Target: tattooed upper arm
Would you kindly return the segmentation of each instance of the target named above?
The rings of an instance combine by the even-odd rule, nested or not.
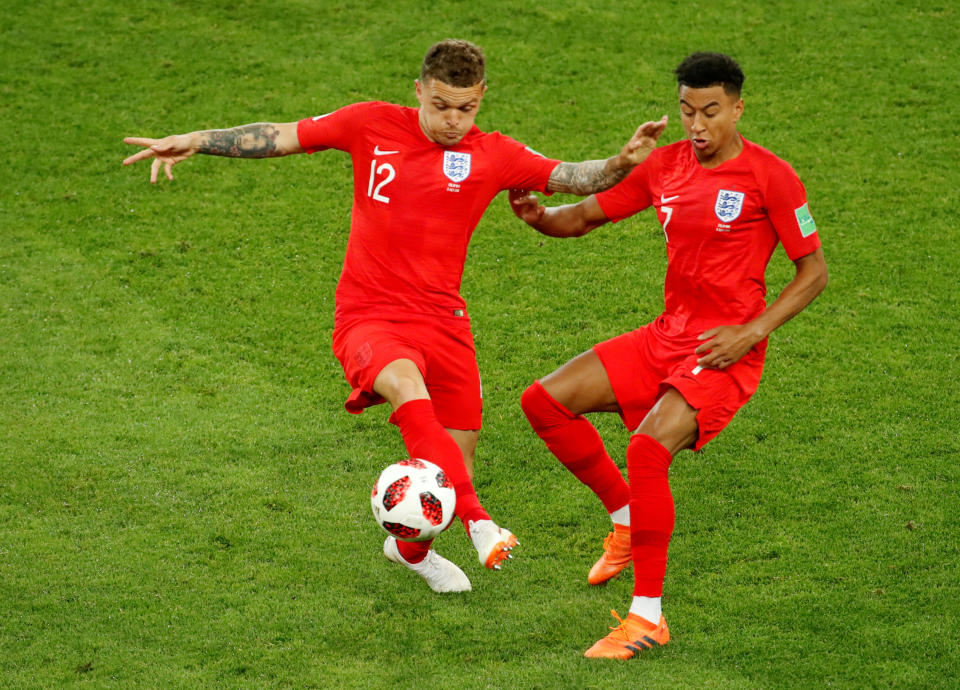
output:
[[[278,149],[277,142],[280,132],[276,125],[265,123],[256,123],[227,129],[217,130],[211,130],[204,132],[198,152],[211,155],[247,158],[261,158],[285,155],[285,151]]]
[[[562,162],[555,167],[549,178],[547,186],[548,191],[574,194],[584,196],[602,191],[611,187],[619,182],[629,173],[629,169],[619,168],[612,162],[613,158],[606,160],[593,160],[576,163]]]

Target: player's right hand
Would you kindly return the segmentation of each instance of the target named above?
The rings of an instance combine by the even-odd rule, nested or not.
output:
[[[156,184],[160,168],[162,167],[168,179],[173,181],[172,166],[186,159],[196,152],[196,148],[191,145],[191,137],[187,135],[173,135],[160,139],[133,137],[125,137],[123,143],[146,147],[142,150],[130,156],[123,160],[123,165],[130,165],[144,159],[153,158],[150,180],[151,184]]]
[[[517,217],[534,226],[540,221],[546,209],[539,202],[538,198],[532,193],[525,190],[511,189],[509,192],[509,199],[511,208]]]

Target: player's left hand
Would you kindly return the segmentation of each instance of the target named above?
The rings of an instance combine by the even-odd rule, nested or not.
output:
[[[660,136],[666,128],[669,118],[665,115],[657,122],[646,122],[641,125],[623,148],[620,154],[622,160],[633,166],[639,165],[647,158],[654,149]]]
[[[737,362],[755,345],[763,338],[749,324],[721,326],[707,330],[697,338],[704,342],[695,350],[696,354],[704,355],[698,359],[698,364],[704,368],[723,369]]]

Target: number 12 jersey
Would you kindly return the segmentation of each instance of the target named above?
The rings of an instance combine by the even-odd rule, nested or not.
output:
[[[309,153],[332,148],[350,153],[353,164],[354,188],[351,228],[343,268],[336,292],[336,316],[338,320],[375,313],[384,318],[407,315],[452,317],[466,307],[459,292],[469,240],[485,209],[500,191],[513,188],[544,191],[551,172],[559,162],[541,155],[499,132],[485,133],[474,126],[458,144],[447,148],[430,140],[420,129],[418,109],[380,102],[364,102],[298,122],[299,144]]]

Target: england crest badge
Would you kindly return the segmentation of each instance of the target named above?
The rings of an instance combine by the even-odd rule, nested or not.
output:
[[[715,204],[715,214],[723,223],[729,223],[736,219],[740,214],[742,210],[745,193],[726,190],[719,190]]]
[[[469,176],[471,168],[471,154],[467,153],[461,153],[450,151],[444,151],[443,167],[443,171],[447,178],[453,182],[458,183],[463,181]]]

